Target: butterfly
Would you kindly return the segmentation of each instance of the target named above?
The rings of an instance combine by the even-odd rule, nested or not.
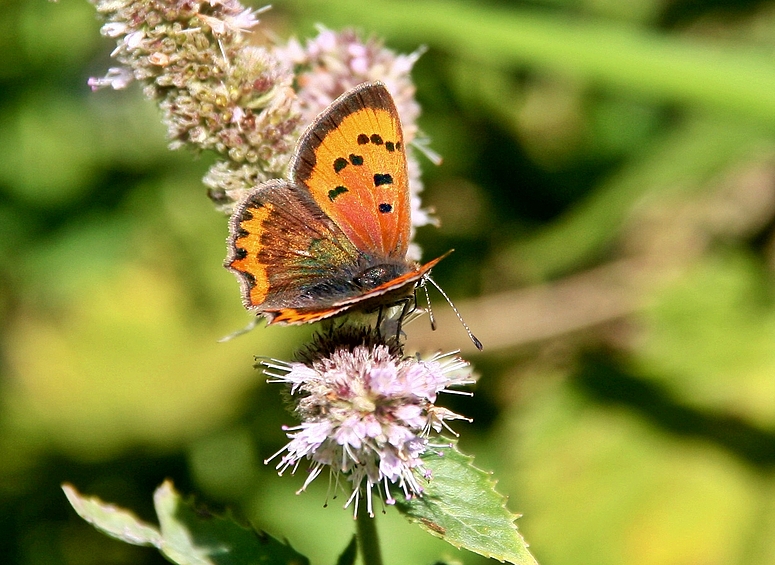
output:
[[[244,307],[267,319],[267,324],[301,324],[330,318],[355,309],[367,310],[408,300],[417,286],[445,255],[420,266],[406,258],[410,237],[410,203],[406,151],[401,124],[393,98],[381,82],[369,82],[351,89],[333,102],[300,137],[290,164],[290,178],[270,180],[250,191],[237,205],[231,217],[226,266],[239,279]]]

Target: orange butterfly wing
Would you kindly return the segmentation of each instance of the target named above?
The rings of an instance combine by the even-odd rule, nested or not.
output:
[[[332,104],[307,130],[301,137],[295,157],[291,164],[291,174],[294,181],[305,185],[318,205],[340,228],[359,249],[378,256],[404,259],[408,248],[410,233],[410,204],[406,155],[401,125],[393,99],[382,83],[365,83],[348,92]]]

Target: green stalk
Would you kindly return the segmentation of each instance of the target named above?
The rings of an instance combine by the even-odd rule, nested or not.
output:
[[[383,565],[375,522],[375,518],[369,515],[366,505],[362,501],[359,505],[356,520],[356,526],[358,545],[361,555],[363,565]]]

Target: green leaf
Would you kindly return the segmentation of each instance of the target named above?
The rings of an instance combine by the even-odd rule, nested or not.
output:
[[[95,497],[84,497],[71,485],[65,483],[62,487],[69,501],[79,516],[99,530],[108,535],[130,544],[161,547],[161,535],[157,528],[143,522],[130,512],[110,504],[105,503]]]
[[[203,509],[195,508],[192,502],[183,500],[169,481],[165,481],[154,493],[154,503],[161,526],[160,530],[141,522],[129,512],[104,503],[94,498],[83,498],[69,485],[63,487],[72,505],[83,518],[105,533],[126,542],[138,545],[154,545],[171,561],[179,565],[307,565],[309,560],[295,551],[290,545],[275,539],[267,534],[239,524],[229,517],[216,516]]]
[[[400,501],[395,505],[409,520],[418,523],[423,529],[455,546],[489,557],[519,565],[537,565],[514,522],[518,516],[505,509],[506,499],[495,490],[495,482],[489,474],[472,465],[473,458],[463,454],[454,446],[437,454],[429,454],[423,458],[426,467],[433,472],[430,481],[423,481],[425,490],[422,496],[408,501]]]
[[[216,516],[194,506],[190,501],[184,501],[174,489],[171,481],[165,481],[154,494],[154,503],[160,522],[164,541],[163,554],[176,563],[196,565],[300,565],[309,563],[307,558],[299,554],[287,544],[281,542],[263,532],[239,525],[232,518]]]

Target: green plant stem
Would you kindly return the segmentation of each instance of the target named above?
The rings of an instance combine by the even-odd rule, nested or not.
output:
[[[375,518],[369,515],[365,504],[361,501],[359,505],[356,521],[356,527],[359,551],[360,551],[363,565],[383,565],[375,522]]]

